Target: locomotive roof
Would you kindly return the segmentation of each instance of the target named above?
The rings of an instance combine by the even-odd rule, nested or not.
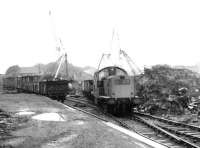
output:
[[[117,66],[109,66],[104,68],[103,68],[97,71],[96,74],[102,72],[100,71],[105,71],[103,70],[114,68],[119,69],[125,73],[126,75],[127,73],[125,69],[124,71],[124,69]]]

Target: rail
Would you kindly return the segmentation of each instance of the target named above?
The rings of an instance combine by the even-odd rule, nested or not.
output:
[[[200,129],[199,127],[186,124],[170,120],[165,119],[147,114],[137,112],[133,112],[134,116],[134,118],[141,122],[142,123],[164,134],[168,137],[174,140],[178,143],[186,147],[196,148],[200,148]]]

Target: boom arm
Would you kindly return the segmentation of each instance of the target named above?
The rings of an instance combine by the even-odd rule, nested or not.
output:
[[[52,31],[56,44],[56,50],[61,53],[61,55],[58,60],[59,64],[54,77],[54,80],[57,78],[58,74],[63,63],[64,61],[66,65],[66,77],[68,80],[68,66],[67,59],[67,55],[65,51],[65,49],[62,42],[61,38],[59,38],[56,34],[56,29],[53,18],[51,11],[49,11],[49,15],[51,19]]]
[[[103,53],[98,66],[98,71],[99,69],[101,64],[105,56],[107,56],[109,59],[110,55],[111,54],[107,54]]]
[[[56,79],[59,73],[61,67],[64,62],[65,62],[66,66],[66,78],[68,78],[68,67],[67,58],[67,54],[66,53],[62,55],[59,59],[59,63],[58,67],[56,71],[56,73],[54,77],[54,81]]]
[[[141,73],[141,70],[139,68],[132,60],[125,51],[120,49],[120,54],[122,54],[125,58],[128,64],[131,69],[132,73],[135,75],[137,73],[133,67],[133,65],[134,65],[139,73]]]
[[[62,55],[59,61],[59,65],[56,71],[56,73],[54,77],[54,80],[57,78],[59,71],[64,59]]]

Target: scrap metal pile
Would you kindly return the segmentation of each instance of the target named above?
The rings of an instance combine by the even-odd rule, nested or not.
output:
[[[190,110],[190,109],[194,111],[198,104],[193,101],[198,102],[200,94],[199,90],[200,86],[200,75],[194,72],[187,69],[183,69],[173,68],[166,65],[156,65],[151,68],[147,69],[147,67],[144,71],[144,74],[142,74],[136,77],[136,81],[137,83],[136,85],[138,96],[143,96],[141,97],[145,98],[145,103],[140,106],[139,109],[154,114],[158,113],[163,114],[169,113],[172,114],[183,114],[186,109]]]

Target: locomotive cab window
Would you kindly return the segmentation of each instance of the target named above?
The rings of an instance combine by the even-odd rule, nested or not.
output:
[[[104,68],[97,73],[96,75],[97,75],[99,80],[102,80],[110,76],[115,76],[113,75],[119,76],[123,76],[127,75],[127,72],[124,70],[118,67],[112,66],[114,67],[108,67]]]

